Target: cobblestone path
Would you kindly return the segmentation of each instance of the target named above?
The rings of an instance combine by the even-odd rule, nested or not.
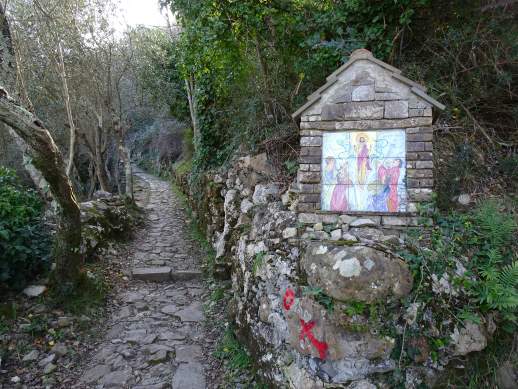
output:
[[[135,239],[130,245],[127,258],[120,259],[130,278],[134,270],[140,279],[133,277],[127,289],[119,291],[111,304],[113,308],[107,326],[107,332],[101,335],[97,351],[90,356],[75,388],[102,388],[115,387],[149,389],[162,388],[185,389],[211,388],[215,372],[211,372],[210,337],[204,334],[203,323],[202,297],[204,293],[203,282],[199,274],[201,253],[197,244],[189,235],[185,211],[181,202],[172,191],[169,184],[159,179],[141,172],[136,172],[137,187],[136,201],[146,211],[148,222],[137,233]],[[150,282],[143,279],[158,281]]]

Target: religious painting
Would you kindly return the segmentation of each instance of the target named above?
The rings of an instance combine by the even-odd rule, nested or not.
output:
[[[323,137],[321,210],[345,213],[350,211],[385,212],[405,212],[407,203],[405,182],[406,151],[404,130],[382,130],[378,131],[354,131],[325,133]]]

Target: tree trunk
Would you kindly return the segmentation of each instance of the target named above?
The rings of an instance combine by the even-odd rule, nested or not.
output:
[[[29,153],[35,168],[39,170],[47,182],[54,198],[60,206],[58,214],[58,230],[55,238],[54,255],[56,263],[55,278],[59,287],[69,291],[75,289],[76,283],[79,278],[83,260],[80,250],[81,238],[81,231],[80,210],[69,178],[66,173],[63,158],[49,132],[35,115],[26,110],[9,97],[5,89],[0,86],[0,121],[11,128],[27,144]],[[7,87],[15,87],[8,82],[15,79],[16,69],[15,57],[8,23],[5,17],[4,9],[0,2],[0,80],[7,83]]]
[[[194,81],[193,76],[191,76],[185,80],[187,94],[190,112],[191,120],[193,129],[194,147],[196,151],[197,146],[197,142],[199,139],[200,134],[199,133],[199,128],[198,124],[197,111],[196,113],[197,108],[195,92],[195,85]]]
[[[66,170],[67,175],[70,177],[73,167],[75,154],[76,136],[76,131],[75,124],[73,118],[71,106],[70,101],[70,97],[66,75],[66,71],[64,61],[63,51],[61,41],[58,45],[59,62],[58,66],[60,77],[62,82],[64,103],[65,105],[70,130],[69,145],[69,155]]]
[[[133,200],[134,199],[133,186],[133,178],[130,153],[124,142],[125,132],[120,122],[120,121],[117,117],[115,112],[112,107],[112,117],[113,127],[117,143],[118,153],[123,162],[124,166],[126,179],[125,186],[125,194]]]
[[[74,287],[78,279],[83,261],[80,251],[81,235],[80,209],[73,191],[71,181],[66,173],[63,159],[49,132],[37,117],[17,104],[9,97],[4,89],[0,87],[0,121],[11,127],[28,145],[31,153],[33,165],[41,172],[47,181],[54,197],[60,206],[58,217],[58,228],[55,241],[54,256],[56,263],[55,278],[62,290],[69,290]]]
[[[96,130],[95,129],[94,143],[95,151],[94,149],[95,167],[96,174],[102,191],[111,192],[110,190],[109,181],[105,169],[105,164],[103,159],[102,140],[102,128],[103,124],[102,119],[102,114],[97,115],[98,123]]]

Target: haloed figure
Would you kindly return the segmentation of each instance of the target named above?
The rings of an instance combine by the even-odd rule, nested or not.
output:
[[[357,174],[358,184],[363,185],[366,183],[367,173],[368,170],[371,170],[371,167],[369,157],[369,149],[365,137],[361,136],[358,140],[359,144],[357,148]]]
[[[337,185],[334,187],[331,199],[330,208],[331,211],[336,211],[343,212],[349,210],[348,191],[352,184],[352,182],[349,177],[348,169],[348,165],[344,164],[338,173],[337,178]]]

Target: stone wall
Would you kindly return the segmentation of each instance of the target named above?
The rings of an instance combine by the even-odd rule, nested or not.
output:
[[[190,197],[203,200],[197,203],[197,219],[207,221],[206,232],[216,251],[218,276],[230,275],[232,279],[233,297],[232,312],[240,337],[252,352],[265,377],[274,387],[319,388],[330,382],[344,387],[378,373],[390,372],[397,364],[390,356],[395,346],[395,337],[378,333],[379,322],[371,323],[369,318],[361,314],[346,314],[348,304],[360,302],[383,307],[391,304],[396,307],[389,314],[396,318],[404,313],[398,308],[398,300],[408,294],[412,287],[412,277],[406,265],[394,252],[393,248],[401,244],[400,232],[401,224],[385,216],[362,217],[330,214],[298,213],[299,195],[296,190],[271,181],[274,171],[263,155],[241,158],[225,171],[206,175],[205,193]],[[322,299],[331,301],[333,309],[328,308]],[[381,224],[392,228],[380,229]]]

